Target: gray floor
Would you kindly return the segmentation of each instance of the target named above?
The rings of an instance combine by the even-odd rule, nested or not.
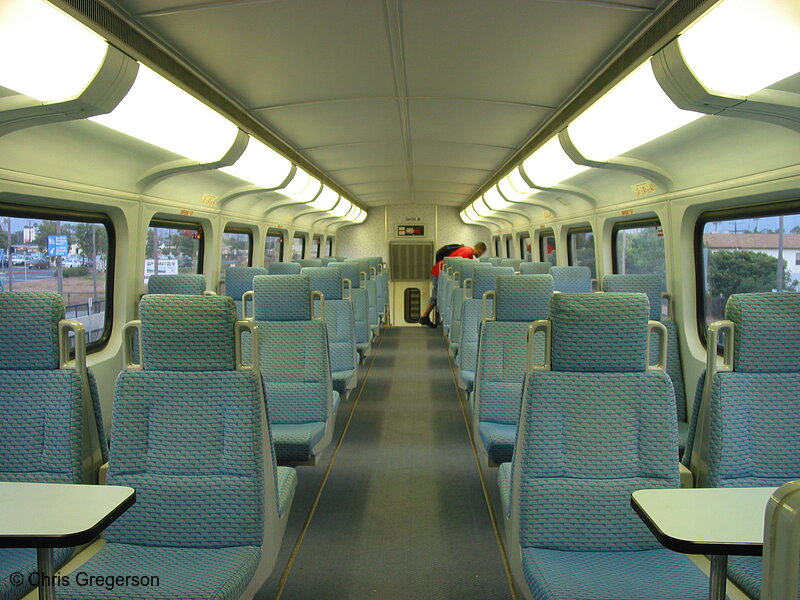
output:
[[[339,408],[336,439],[342,439],[338,450],[329,449],[316,466],[298,468],[299,484],[281,553],[274,574],[259,592],[258,599],[282,598],[286,600],[318,599],[507,599],[512,597],[484,496],[440,331],[421,328],[388,328],[382,337],[363,388]],[[488,490],[495,497],[495,470],[486,471]],[[315,512],[309,517],[310,510],[323,482]],[[369,365],[363,365],[360,376],[363,381]],[[305,534],[298,544],[298,537],[306,524]]]

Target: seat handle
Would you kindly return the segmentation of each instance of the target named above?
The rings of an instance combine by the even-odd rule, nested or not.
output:
[[[347,300],[351,300],[352,283],[349,278],[342,278],[342,299]]]
[[[65,319],[58,322],[59,346],[59,367],[62,369],[74,369],[83,378],[86,374],[86,339],[84,326],[81,322],[74,320],[67,320]],[[71,332],[74,336],[75,346],[75,354],[74,363],[70,358],[70,352],[69,337]]]
[[[527,372],[542,371],[551,371],[551,365],[552,329],[551,321],[547,320],[537,320],[530,323],[528,327],[527,340]],[[544,359],[542,363],[536,363],[534,353],[534,336],[539,333],[545,334]]]
[[[495,290],[488,290],[482,295],[481,316],[481,320],[483,321],[496,320],[496,306],[497,296]],[[488,303],[489,298],[493,298],[492,310],[492,314],[489,316]]]
[[[317,290],[313,290],[310,294],[311,316],[311,320],[324,320],[325,306],[325,297],[323,292]],[[319,316],[316,316],[315,312],[316,305],[315,300],[319,300]]]
[[[235,368],[239,371],[252,371],[256,373],[260,373],[260,328],[258,324],[251,320],[237,320],[234,325],[235,359]],[[250,364],[243,363],[242,338],[242,334],[246,332],[251,335],[251,349]]]
[[[243,320],[252,320],[254,316],[254,290],[250,290],[245,292],[242,296],[242,316]],[[253,303],[253,314],[248,316],[248,309],[247,311],[248,302]]]
[[[667,331],[665,326],[659,321],[649,320],[648,323],[646,353],[646,359],[647,363],[646,370],[650,371],[665,372],[667,363]],[[659,336],[659,342],[657,359],[656,364],[649,364],[651,353],[651,348],[653,336],[657,332]]]
[[[132,320],[123,326],[123,345],[122,349],[123,359],[123,364],[125,369],[141,369],[143,364],[143,352],[142,345],[141,324],[141,320]],[[138,340],[137,340],[139,359],[138,363],[133,363],[133,348],[134,338],[136,333],[138,333]]]

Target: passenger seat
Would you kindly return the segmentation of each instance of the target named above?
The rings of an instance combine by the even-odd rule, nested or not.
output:
[[[356,340],[356,346],[362,361],[365,359],[370,349],[373,337],[369,319],[369,297],[366,287],[360,287],[360,276],[358,263],[332,262],[328,264],[328,268],[333,268],[338,270],[343,279],[349,282],[349,293],[353,305]]]
[[[237,362],[236,329],[240,330],[232,298],[215,296],[146,295],[140,302],[143,365],[126,368],[116,380],[113,418],[114,438],[107,483],[134,487],[138,496],[135,504],[105,531],[101,549],[77,568],[88,576],[129,576],[132,568],[159,579],[160,586],[136,588],[137,600],[170,598],[219,599],[252,598],[273,570],[296,485],[295,470],[275,465],[261,386],[256,370]],[[61,586],[57,591],[60,600],[120,600],[132,597],[130,588]]]
[[[552,296],[549,321],[538,321],[535,326],[550,338],[545,347],[545,362],[529,364],[522,399],[522,411],[513,462],[502,465],[498,475],[505,512],[509,555],[514,580],[527,597],[542,600],[606,599],[645,600],[660,599],[705,600],[708,596],[708,579],[688,557],[663,548],[629,506],[632,491],[644,488],[675,488],[679,486],[677,430],[674,395],[669,377],[662,371],[648,369],[647,345],[648,329],[661,324],[648,324],[649,306],[644,294],[559,294]]]
[[[545,262],[522,262],[519,267],[520,274],[549,274],[552,267],[551,263]]]
[[[272,262],[267,265],[267,274],[274,275],[292,274],[293,275],[300,274],[301,267],[298,263],[288,262]]]
[[[201,295],[206,292],[206,282],[203,274],[157,274],[149,277],[148,284],[148,294],[178,294]]]
[[[553,266],[549,271],[554,280],[554,287],[555,291],[563,293],[592,293],[592,282],[591,271],[589,267],[579,266]]]
[[[253,278],[258,275],[263,275],[267,274],[267,270],[262,267],[228,267],[225,272],[226,291],[226,295],[234,300],[238,318],[244,318],[242,302],[243,295],[247,292],[253,290]]]

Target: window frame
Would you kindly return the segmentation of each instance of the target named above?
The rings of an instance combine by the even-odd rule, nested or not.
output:
[[[526,262],[528,261],[528,257],[527,244],[530,243],[531,238],[529,234],[519,235],[519,242],[520,256],[523,261]]]
[[[556,238],[554,228],[545,228],[538,231],[538,238],[539,262],[548,262],[546,249],[543,246],[543,242],[545,238],[550,237],[554,238],[554,246],[555,262],[550,264],[557,266],[557,258],[558,242]]]
[[[21,207],[17,205],[5,203],[0,200],[0,217],[39,219],[57,221],[72,220],[76,222],[92,223],[106,226],[108,253],[106,260],[105,307],[105,315],[103,331],[100,337],[96,341],[86,343],[86,354],[100,352],[109,344],[114,328],[114,301],[116,254],[116,233],[112,219],[108,214],[44,207]],[[74,357],[74,349],[70,349],[70,355]],[[36,200],[32,196],[28,201]]]
[[[641,219],[617,221],[613,225],[611,233],[611,265],[613,274],[619,274],[618,267],[617,236],[620,230],[625,229],[644,228],[648,226],[661,226],[663,232],[663,224],[658,216],[654,216]],[[664,261],[666,270],[667,255],[666,233],[664,233]]]
[[[248,257],[247,266],[249,267],[253,266],[254,235],[252,229],[244,227],[228,227],[226,226],[223,231],[223,240],[226,233],[247,234],[248,238]],[[220,259],[222,258],[222,254],[220,252]]]
[[[597,279],[597,263],[596,240],[592,225],[582,225],[568,228],[566,232],[567,252],[567,262],[568,266],[575,266],[574,263],[575,258],[574,255],[571,242],[571,236],[574,234],[589,233],[592,235],[592,245],[594,246],[595,256],[594,278]]]
[[[294,242],[292,245],[292,260],[301,260],[305,259],[306,255],[308,236],[307,234],[300,232],[294,232],[292,238],[293,243],[295,239],[302,239],[301,256],[296,259],[294,257]]]
[[[268,263],[266,261],[266,251],[267,253],[266,245],[269,237],[277,237],[279,241],[278,260],[274,262],[283,262],[285,251],[285,241],[284,232],[278,229],[273,229],[269,228],[265,234],[263,251],[264,263],[265,267]]]
[[[147,226],[148,232],[151,227],[159,228],[184,229],[196,229],[200,233],[198,249],[197,267],[196,274],[204,274],[205,240],[205,232],[203,226],[199,221],[181,220],[175,220],[153,216]],[[144,259],[148,258],[145,254]]]
[[[308,258],[317,259],[322,258],[323,250],[323,242],[324,244],[323,236],[318,234],[311,235],[311,254],[313,255]],[[318,242],[316,256],[313,256],[314,250],[315,242]]]
[[[505,243],[506,258],[513,258],[513,234],[507,234],[504,239]]]
[[[698,336],[703,348],[707,349],[707,327],[705,323],[705,309],[704,278],[702,254],[702,242],[704,226],[710,222],[726,220],[733,220],[743,217],[751,218],[772,217],[778,217],[783,215],[800,213],[800,198],[783,202],[741,206],[705,211],[698,214],[694,224],[693,250],[694,256],[695,312]],[[721,346],[718,350],[722,352]]]
[[[326,257],[330,257],[333,256],[333,250],[335,241],[335,237],[329,236],[325,239],[325,247]]]

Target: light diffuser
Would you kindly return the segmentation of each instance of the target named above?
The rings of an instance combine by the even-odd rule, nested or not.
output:
[[[503,197],[496,186],[486,192],[483,197],[485,203],[492,211],[502,210],[511,206],[511,203]]]
[[[338,194],[327,186],[323,186],[323,189],[317,197],[309,206],[320,211],[327,212],[331,210],[337,203],[339,196]]]
[[[563,150],[556,135],[528,157],[522,164],[522,168],[530,180],[536,185],[547,188],[555,185],[589,168],[575,164]]]
[[[350,201],[340,196],[339,202],[329,212],[330,215],[336,217],[344,217],[350,210],[353,205]]]

